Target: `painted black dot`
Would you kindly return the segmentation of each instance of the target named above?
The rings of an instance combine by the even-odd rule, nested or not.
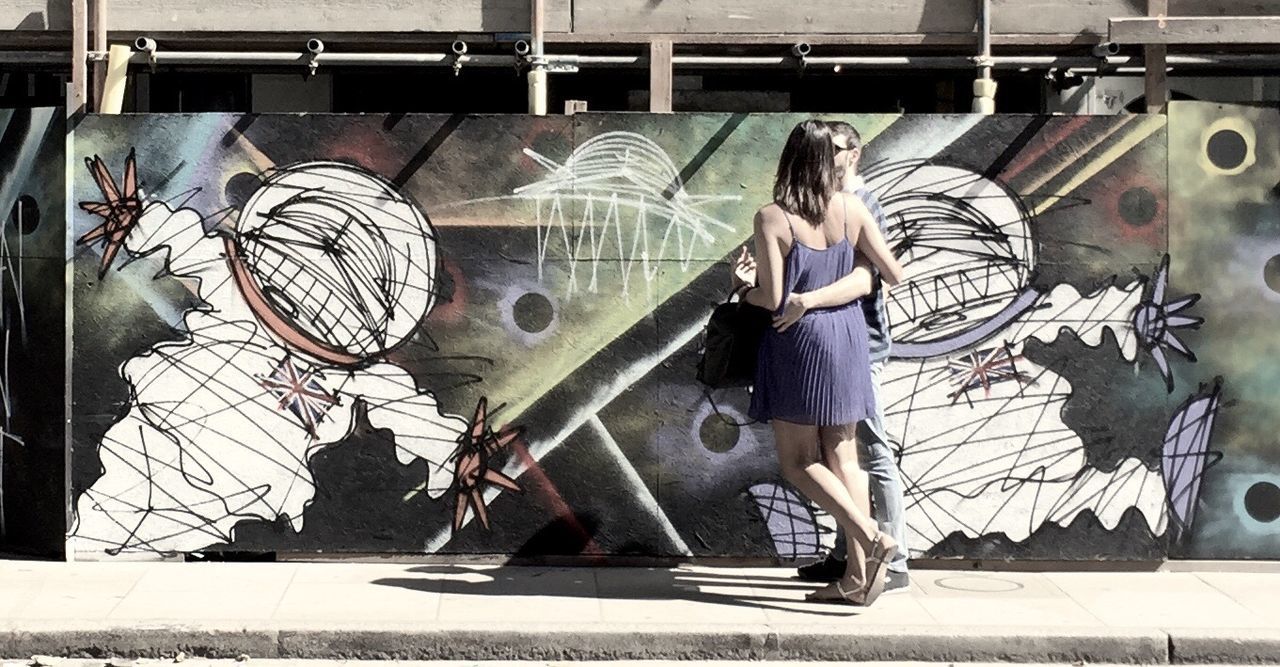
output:
[[[1252,485],[1246,492],[1244,501],[1245,509],[1252,518],[1260,522],[1269,523],[1280,518],[1280,487],[1270,482],[1259,482]]]
[[[1263,270],[1264,281],[1269,288],[1275,292],[1280,293],[1280,255],[1274,255],[1266,263]]]
[[[740,427],[730,419],[714,412],[703,419],[699,427],[699,436],[703,446],[708,450],[719,453],[728,452],[736,446],[740,437]]]
[[[24,235],[28,235],[34,232],[38,226],[41,218],[40,208],[35,198],[29,195],[21,195],[14,204],[9,214],[9,223]]]
[[[547,329],[551,324],[554,314],[553,306],[547,297],[538,293],[530,292],[524,294],[517,299],[513,307],[513,316],[516,323],[521,329],[529,333],[538,333]]]
[[[1127,224],[1137,227],[1142,227],[1152,222],[1156,217],[1159,207],[1158,199],[1151,191],[1144,187],[1135,187],[1127,190],[1120,197],[1118,206],[1120,215]]]
[[[258,175],[247,172],[242,172],[234,175],[227,181],[224,190],[225,199],[230,206],[240,208],[244,206],[252,195],[261,186],[261,179]]]
[[[1244,163],[1247,155],[1247,144],[1245,138],[1238,132],[1234,130],[1219,130],[1210,137],[1206,148],[1208,157],[1213,164],[1222,169],[1227,170],[1235,169]]]

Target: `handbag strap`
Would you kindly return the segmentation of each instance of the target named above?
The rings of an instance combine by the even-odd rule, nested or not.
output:
[[[758,420],[753,419],[747,422],[737,422],[731,419],[722,413],[717,404],[709,389],[704,387],[702,392],[710,404],[714,413],[724,424],[741,428],[760,423]]]

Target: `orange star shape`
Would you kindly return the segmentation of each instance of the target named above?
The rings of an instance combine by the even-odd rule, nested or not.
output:
[[[489,518],[483,495],[482,484],[488,483],[516,492],[523,491],[513,479],[490,467],[494,455],[509,447],[514,440],[522,434],[522,428],[507,428],[495,432],[487,422],[487,400],[482,397],[479,401],[468,431],[462,435],[455,468],[456,506],[453,527],[454,533],[462,528],[469,508],[473,508],[477,518],[485,529],[489,529]]]
[[[86,158],[85,162],[104,197],[104,202],[80,202],[80,208],[104,219],[103,223],[85,234],[77,240],[77,245],[92,243],[99,240],[104,240],[103,254],[98,274],[100,280],[104,278],[127,237],[139,219],[143,207],[138,193],[135,151],[131,150],[126,160],[122,191],[115,182],[102,159],[96,155],[92,158]]]

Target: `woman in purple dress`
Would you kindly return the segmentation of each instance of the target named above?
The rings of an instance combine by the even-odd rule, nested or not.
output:
[[[763,336],[750,410],[752,418],[772,424],[783,477],[835,519],[851,538],[851,555],[844,578],[808,596],[810,600],[870,605],[883,590],[886,567],[898,547],[871,516],[867,479],[859,464],[855,425],[874,413],[866,323],[857,299],[870,291],[869,272],[862,271],[868,280],[842,280],[869,258],[889,287],[900,282],[903,272],[866,207],[857,197],[840,192],[840,158],[848,158],[825,122],[810,119],[795,126],[781,155],[774,187],[774,202],[761,208],[754,217],[756,260],[744,249],[734,269],[735,287],[751,285],[741,299],[775,312],[775,326]]]

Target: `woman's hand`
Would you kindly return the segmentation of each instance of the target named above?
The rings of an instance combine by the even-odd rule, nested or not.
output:
[[[780,333],[784,332],[803,317],[810,307],[806,293],[792,293],[788,297],[781,313],[773,317],[773,326]]]
[[[747,250],[745,246],[743,246],[740,253],[735,262],[731,279],[731,287],[736,290],[744,286],[752,286],[756,285],[756,261]]]

